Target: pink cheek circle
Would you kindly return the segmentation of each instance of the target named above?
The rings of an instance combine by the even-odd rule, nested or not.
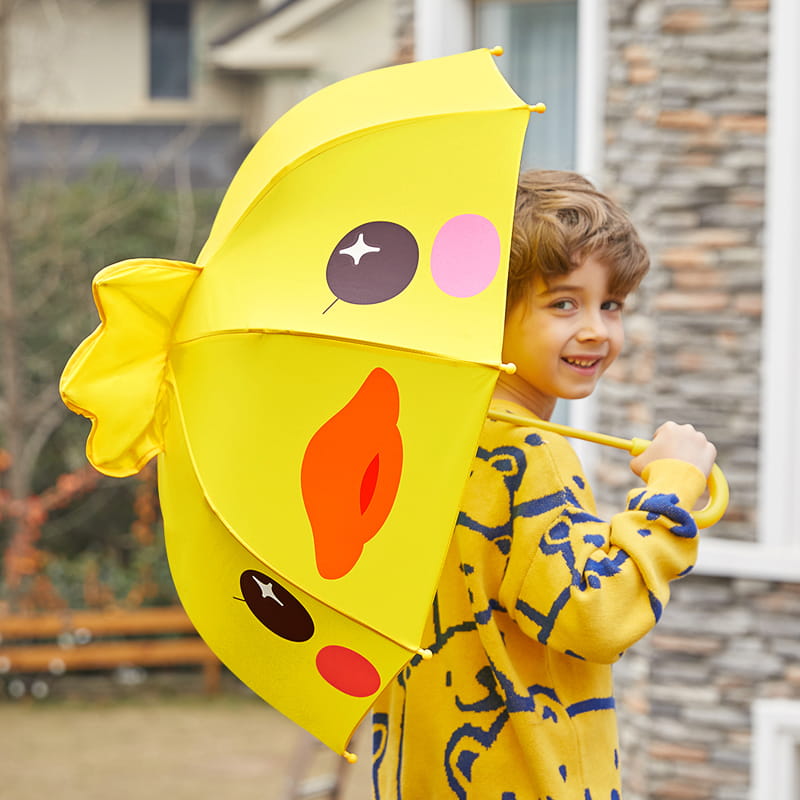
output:
[[[431,270],[435,283],[445,294],[461,298],[477,295],[489,286],[498,270],[500,259],[500,241],[498,232],[492,222],[483,216],[472,214],[464,214],[453,217],[444,224],[436,235],[431,254]]]
[[[345,694],[355,697],[367,697],[377,692],[380,687],[380,676],[377,670],[370,661],[360,654],[346,647],[334,645],[322,648],[318,653],[316,659],[317,670],[324,679],[332,686]]]

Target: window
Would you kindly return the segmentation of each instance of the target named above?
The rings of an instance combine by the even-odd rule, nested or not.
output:
[[[178,0],[154,0],[149,3],[150,68],[150,97],[155,99],[188,98],[190,91],[190,61],[191,49],[190,26],[191,9],[189,3]]]
[[[576,160],[575,143],[576,122],[578,6],[577,0],[551,0],[547,2],[512,2],[497,0],[485,0],[475,5],[475,43],[479,46],[503,45],[506,53],[498,61],[498,65],[518,94],[528,103],[545,102],[548,112],[533,119],[527,133],[521,166],[561,169],[574,169]]]
[[[800,786],[800,702],[782,699],[759,699],[753,705],[752,770],[753,798],[768,798],[772,800],[793,800],[798,797]]]

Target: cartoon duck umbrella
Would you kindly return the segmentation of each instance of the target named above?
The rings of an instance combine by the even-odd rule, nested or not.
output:
[[[232,671],[263,698],[340,753],[380,691],[418,650],[474,449],[499,369],[509,242],[523,137],[532,109],[509,88],[486,49],[455,56],[378,70],[327,87],[290,110],[256,144],[231,183],[197,264],[151,259],[125,261],[100,271],[92,286],[101,324],[76,350],[62,375],[61,394],[68,407],[93,421],[86,449],[91,464],[111,476],[132,475],[156,454],[169,563],[182,602],[202,637]]]

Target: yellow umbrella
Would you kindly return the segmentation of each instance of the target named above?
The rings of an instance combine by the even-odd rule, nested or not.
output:
[[[363,74],[319,91],[287,113],[256,144],[231,183],[197,264],[140,258],[101,270],[92,286],[102,324],[73,354],[62,376],[61,393],[69,408],[93,420],[86,450],[90,461],[107,475],[131,475],[157,454],[168,558],[180,599],[203,638],[231,670],[265,699],[340,753],[378,693],[418,650],[476,442],[499,370],[509,242],[522,143],[532,109],[511,91],[487,49]]]

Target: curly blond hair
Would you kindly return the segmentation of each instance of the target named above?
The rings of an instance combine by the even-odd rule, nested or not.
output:
[[[529,170],[520,174],[511,244],[507,299],[507,310],[513,308],[528,292],[537,275],[548,283],[554,276],[567,274],[580,265],[591,254],[611,268],[610,292],[625,296],[637,287],[649,268],[649,257],[627,213],[608,196],[600,192],[585,178],[574,172],[550,170]]]

